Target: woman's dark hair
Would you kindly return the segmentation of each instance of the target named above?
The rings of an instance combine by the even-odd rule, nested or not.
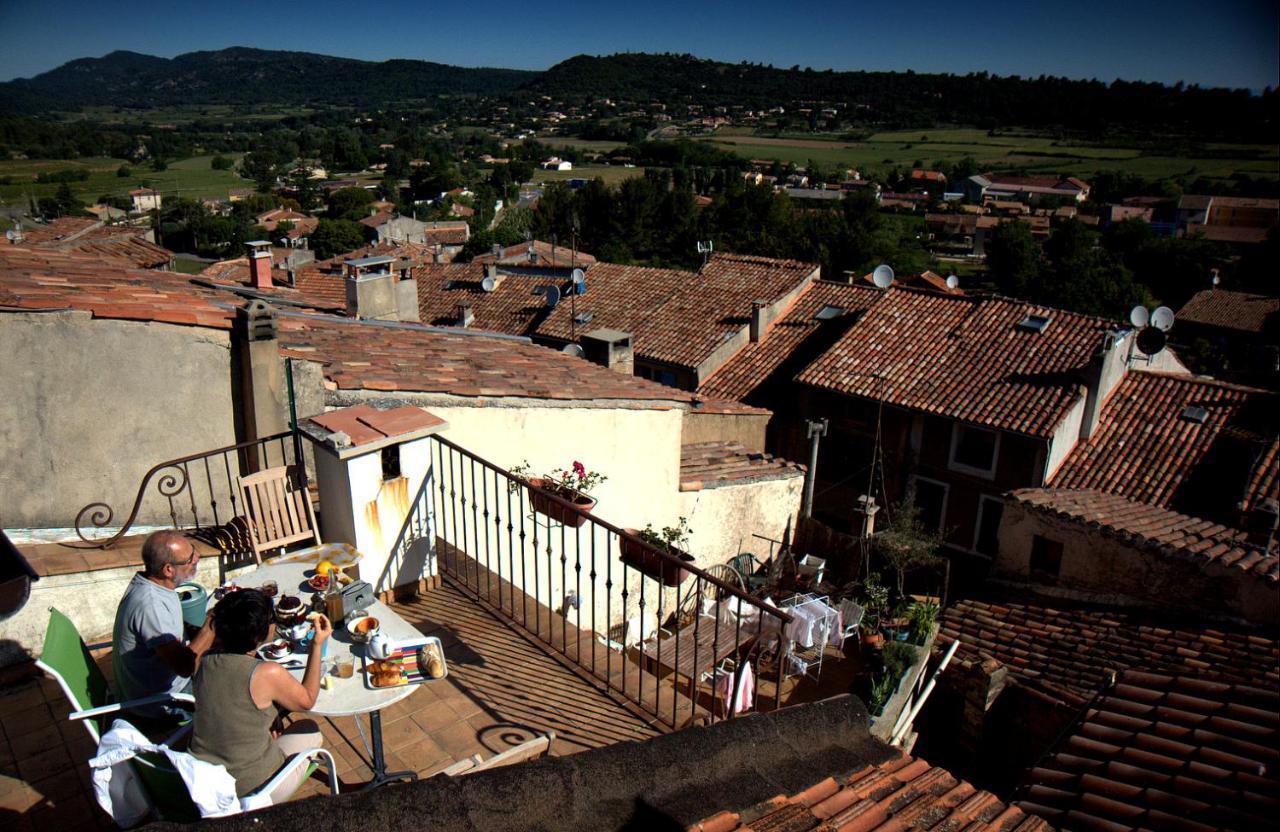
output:
[[[272,601],[258,589],[242,589],[227,595],[217,603],[213,611],[217,639],[222,649],[228,652],[246,653],[255,649],[267,639],[274,613]]]

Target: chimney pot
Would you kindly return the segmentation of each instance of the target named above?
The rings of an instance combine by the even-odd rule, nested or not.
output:
[[[750,342],[757,342],[762,340],[769,322],[768,307],[767,301],[761,300],[753,300],[752,305],[750,331]]]
[[[272,262],[269,243],[258,241],[246,243],[246,252],[249,263],[251,283],[252,287],[259,290],[268,290],[274,287],[271,275]]]
[[[458,324],[460,327],[467,328],[474,322],[474,314],[472,305],[468,304],[458,304]]]

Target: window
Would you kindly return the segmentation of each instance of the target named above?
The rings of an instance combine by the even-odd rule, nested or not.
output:
[[[1062,543],[1037,535],[1033,536],[1030,558],[1030,572],[1032,579],[1051,584],[1056,583],[1060,571],[1063,548]]]
[[[998,536],[1003,510],[1003,500],[995,497],[982,496],[979,501],[979,513],[974,548],[978,553],[994,558],[998,554],[999,542]]]
[[[951,453],[951,468],[990,479],[994,474],[999,444],[999,432],[964,425],[956,424],[953,429]]]
[[[920,509],[920,522],[931,530],[942,530],[945,519],[945,511],[947,492],[947,486],[943,483],[918,477],[916,477],[913,484],[915,494],[914,505]]]
[[[382,478],[384,482],[397,479],[401,476],[400,445],[392,445],[381,449],[381,458]]]

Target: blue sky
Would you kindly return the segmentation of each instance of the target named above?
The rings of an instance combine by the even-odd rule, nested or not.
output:
[[[845,69],[938,71],[1133,79],[1253,88],[1280,85],[1280,7],[1272,0],[1069,2],[934,2],[864,2],[860,0],[762,2],[750,1],[593,3],[571,0],[550,4],[494,0],[484,3],[384,0],[358,3],[315,0],[300,4],[226,1],[210,3],[123,3],[112,0],[0,0],[0,27],[6,45],[0,52],[0,80],[32,76],[72,59],[124,49],[167,57],[185,52],[236,45],[297,50],[367,59],[414,58],[460,65],[543,69],[571,55],[632,51],[687,52],[712,59]]]

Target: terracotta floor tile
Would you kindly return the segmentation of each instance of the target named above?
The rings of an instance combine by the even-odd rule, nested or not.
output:
[[[62,800],[45,802],[31,810],[30,814],[33,826],[38,829],[59,830],[90,823],[96,823],[96,804],[91,804],[87,796],[78,794]]]
[[[442,704],[438,704],[436,707],[424,709],[411,716],[412,720],[429,733],[433,733],[463,721],[453,710]]]
[[[73,767],[73,762],[64,748],[59,746],[17,761],[18,768],[24,780],[29,783],[36,782]]]
[[[20,759],[38,754],[51,748],[66,744],[57,724],[50,723],[16,737],[10,743],[16,758]]]
[[[403,760],[407,767],[420,773],[432,770],[453,759],[447,750],[441,747],[431,737],[423,737],[423,739],[410,745],[398,749],[395,753]]]
[[[6,736],[12,741],[21,736],[54,723],[47,704],[41,703],[19,709],[10,710],[0,703],[0,723],[3,727]]]
[[[80,777],[74,769],[69,769],[51,777],[32,783],[31,788],[47,800],[57,801],[66,800],[73,796],[84,792]]]
[[[475,729],[464,721],[446,727],[431,733],[431,738],[455,759],[460,759],[476,751],[482,747]]]
[[[8,811],[21,813],[26,811],[41,801],[41,796],[23,781],[5,777],[0,780],[11,781],[18,785],[0,791],[0,812]]]
[[[427,734],[411,719],[406,717],[388,724],[384,722],[382,731],[384,750],[396,750],[406,745],[426,738]]]

